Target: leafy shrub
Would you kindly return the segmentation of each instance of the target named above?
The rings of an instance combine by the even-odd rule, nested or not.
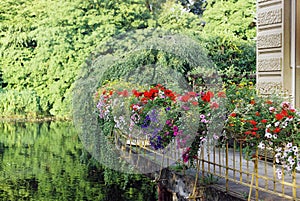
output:
[[[236,37],[229,37],[225,35],[211,35],[209,36],[205,36],[203,40],[200,41],[205,48],[207,49],[208,55],[215,65],[218,71],[223,78],[225,82],[231,81],[236,82],[241,82],[244,77],[248,77],[250,81],[255,82],[255,79],[250,75],[256,72],[256,52],[255,43],[250,41],[245,41]]]
[[[39,98],[35,92],[31,91],[21,91],[21,92],[14,90],[11,90],[7,91],[2,91],[0,94],[0,112],[2,116],[19,116],[36,117],[40,112]]]

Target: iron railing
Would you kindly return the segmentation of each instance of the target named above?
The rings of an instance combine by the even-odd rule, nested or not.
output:
[[[236,141],[220,146],[214,142],[206,142],[199,150],[199,156],[194,161],[197,174],[195,176],[195,185],[194,192],[198,184],[198,180],[207,175],[214,175],[220,182],[215,184],[227,191],[237,191],[250,200],[263,200],[262,197],[270,196],[274,196],[272,200],[293,200],[295,201],[300,200],[300,173],[295,171],[290,174],[283,174],[281,179],[278,178],[276,171],[277,168],[271,152],[267,150],[253,150],[251,158],[243,152],[243,143]],[[120,133],[116,133],[115,140],[117,146],[122,150],[123,156],[128,162],[132,163],[135,168],[144,171],[156,171],[169,166],[181,160],[182,150],[178,149],[175,142],[171,142],[169,146],[163,150],[154,150],[150,148],[147,139],[140,140],[123,135]]]

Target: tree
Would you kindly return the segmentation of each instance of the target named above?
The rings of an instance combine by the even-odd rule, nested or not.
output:
[[[210,0],[203,15],[203,19],[206,23],[204,30],[205,33],[209,34],[213,34],[224,33],[230,37],[235,36],[244,40],[253,40],[256,34],[255,16],[256,10],[256,1],[254,0]]]

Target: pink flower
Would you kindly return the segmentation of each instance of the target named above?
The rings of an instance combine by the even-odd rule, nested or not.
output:
[[[272,113],[275,112],[275,108],[273,107],[269,107],[269,111]]]

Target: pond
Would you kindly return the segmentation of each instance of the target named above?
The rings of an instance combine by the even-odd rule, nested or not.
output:
[[[86,152],[71,122],[45,122],[41,123],[16,122],[12,123],[0,123],[0,200],[43,200],[47,201],[54,200],[68,200],[73,201],[77,200],[110,201],[153,201],[157,200],[156,186],[147,178],[141,175],[135,174],[122,174],[103,167]]]

